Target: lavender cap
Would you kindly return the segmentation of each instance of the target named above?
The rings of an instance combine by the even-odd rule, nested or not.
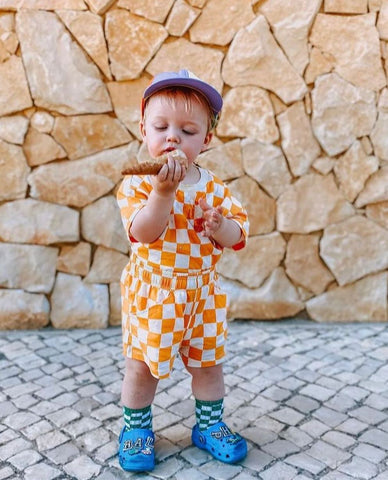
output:
[[[185,69],[183,69],[178,72],[164,72],[156,75],[149,86],[145,90],[143,96],[143,102],[155,93],[167,87],[186,87],[191,88],[203,94],[209,103],[216,116],[219,114],[222,108],[223,101],[221,96],[217,90],[209,84],[201,80],[191,72]]]

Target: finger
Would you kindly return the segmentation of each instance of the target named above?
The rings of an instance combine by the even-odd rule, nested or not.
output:
[[[181,165],[180,166],[181,170],[181,174],[179,180],[180,181],[181,181],[185,178],[187,171],[186,167]]]
[[[205,197],[203,197],[199,199],[199,205],[203,211],[206,211],[212,208],[207,202]]]
[[[168,165],[166,163],[160,170],[157,176],[157,179],[160,181],[164,181],[167,179],[169,171]]]
[[[173,178],[179,181],[181,179],[182,173],[182,168],[180,162],[176,160],[174,160],[174,174]]]

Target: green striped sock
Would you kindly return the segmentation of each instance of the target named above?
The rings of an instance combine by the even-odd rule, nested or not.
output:
[[[209,427],[217,423],[222,421],[224,406],[223,407],[224,398],[216,401],[203,401],[196,399],[196,419],[198,426],[200,430],[205,430]]]
[[[146,407],[142,409],[133,409],[123,406],[123,413],[125,425],[128,430],[137,428],[144,429],[152,429],[152,417],[151,406]]]

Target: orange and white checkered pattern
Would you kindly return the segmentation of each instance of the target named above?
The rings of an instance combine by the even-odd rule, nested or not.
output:
[[[169,376],[176,357],[179,353],[184,364],[190,367],[207,367],[216,365],[222,362],[225,355],[224,346],[227,333],[226,308],[226,294],[219,289],[214,268],[200,275],[163,276],[163,272],[142,265],[138,258],[132,258],[132,262],[127,266],[122,275],[121,290],[123,301],[123,352],[127,357],[143,361],[148,365],[153,376],[157,378],[165,378]]]
[[[215,207],[222,205],[224,216],[232,219],[238,223],[242,231],[244,239],[247,239],[249,225],[246,212],[238,200],[233,197],[227,186],[205,169],[200,168],[201,176],[200,182],[194,185],[187,185],[181,184],[177,191],[175,200],[167,228],[154,243],[145,245],[138,242],[133,237],[129,236],[131,243],[131,251],[150,265],[157,267],[168,267],[177,272],[184,272],[188,270],[202,270],[213,267],[220,258],[223,248],[207,237],[203,237],[197,226],[197,222],[203,215],[198,203],[201,197],[205,197],[208,204]],[[123,181],[117,194],[117,198],[125,230],[127,233],[135,216],[146,203],[152,188],[149,176],[126,176]],[[242,248],[245,244],[245,240],[232,247],[236,250]]]
[[[117,194],[122,220],[131,242],[131,260],[122,273],[121,283],[123,338],[124,355],[147,363],[152,374],[158,378],[168,377],[178,352],[186,365],[193,367],[212,366],[222,362],[227,329],[226,314],[226,295],[220,290],[216,279],[215,266],[221,256],[223,248],[209,238],[201,235],[201,225],[202,211],[198,204],[200,198],[205,197],[208,204],[215,207],[222,206],[224,215],[238,223],[244,239],[233,247],[236,251],[245,245],[249,226],[246,212],[222,181],[200,167],[201,181],[194,185],[180,184],[166,229],[153,244],[142,244],[129,234],[129,228],[136,215],[146,203],[152,188],[149,176],[129,176],[124,179]]]

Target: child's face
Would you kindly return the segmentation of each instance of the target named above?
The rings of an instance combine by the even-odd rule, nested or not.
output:
[[[146,144],[150,155],[154,158],[164,153],[172,150],[178,148],[184,152],[188,159],[189,166],[193,163],[200,152],[206,149],[211,139],[212,134],[208,132],[208,114],[203,105],[193,97],[188,105],[182,96],[171,99],[161,93],[153,95],[147,103],[145,118],[140,126],[143,137],[143,140]]]

